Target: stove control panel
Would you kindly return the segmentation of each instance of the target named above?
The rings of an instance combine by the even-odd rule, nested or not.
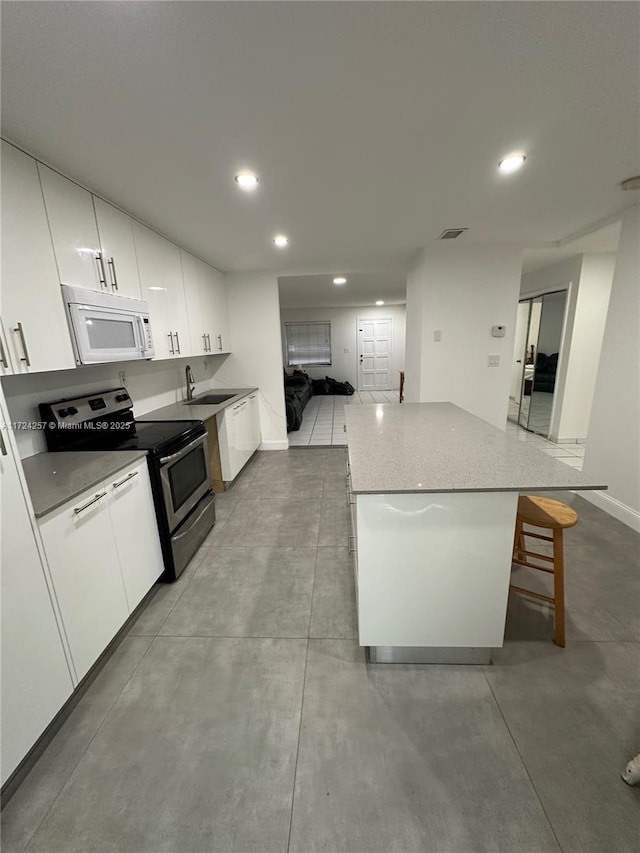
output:
[[[39,409],[42,420],[48,423],[55,422],[66,429],[71,425],[81,425],[92,421],[121,419],[130,421],[133,404],[129,395],[124,387],[107,390],[81,397],[66,399],[40,404]]]

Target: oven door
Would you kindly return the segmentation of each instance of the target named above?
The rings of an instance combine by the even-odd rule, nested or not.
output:
[[[141,327],[141,316],[134,312],[116,311],[105,308],[71,303],[68,307],[71,322],[78,364],[88,364],[145,358],[145,344]]]
[[[164,503],[170,531],[174,531],[201,499],[211,489],[210,480],[209,459],[207,438],[206,434],[195,439],[175,453],[159,460]]]

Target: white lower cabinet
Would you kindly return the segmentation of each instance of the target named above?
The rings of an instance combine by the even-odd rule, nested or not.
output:
[[[0,437],[0,466],[2,513],[1,534],[1,719],[2,723],[1,780],[4,784],[72,693],[73,684],[43,567],[10,444],[4,431]]]
[[[44,517],[40,523],[40,529],[57,599],[77,675],[80,680],[95,662],[163,570],[160,548],[146,463],[144,459]]]
[[[123,470],[107,484],[109,511],[129,610],[133,611],[163,572],[163,564],[147,464],[144,459],[129,470]]]
[[[81,680],[126,620],[129,612],[120,569],[118,552],[112,530],[105,485],[100,485],[46,516],[40,524],[40,528],[57,598],[77,675]]]
[[[260,444],[260,427],[256,391],[252,398],[248,396],[224,410],[223,414],[218,416],[218,429],[220,456],[223,480],[227,482],[232,481],[238,474]]]

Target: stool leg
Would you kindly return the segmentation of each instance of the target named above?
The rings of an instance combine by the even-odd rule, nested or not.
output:
[[[562,529],[554,530],[553,539],[554,570],[555,630],[554,643],[560,647],[565,648],[565,614],[564,591],[564,567],[563,534]]]
[[[514,556],[516,556],[518,549],[524,549],[524,539],[522,522],[516,518],[516,522],[514,538]]]

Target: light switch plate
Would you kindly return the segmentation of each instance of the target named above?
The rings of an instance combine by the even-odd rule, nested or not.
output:
[[[350,347],[344,347],[344,353],[349,354],[350,352]]]
[[[488,357],[488,366],[492,367],[496,367],[500,366],[500,354],[490,354]]]
[[[433,334],[433,338],[435,342],[440,342],[441,340],[441,330],[434,330]]]

